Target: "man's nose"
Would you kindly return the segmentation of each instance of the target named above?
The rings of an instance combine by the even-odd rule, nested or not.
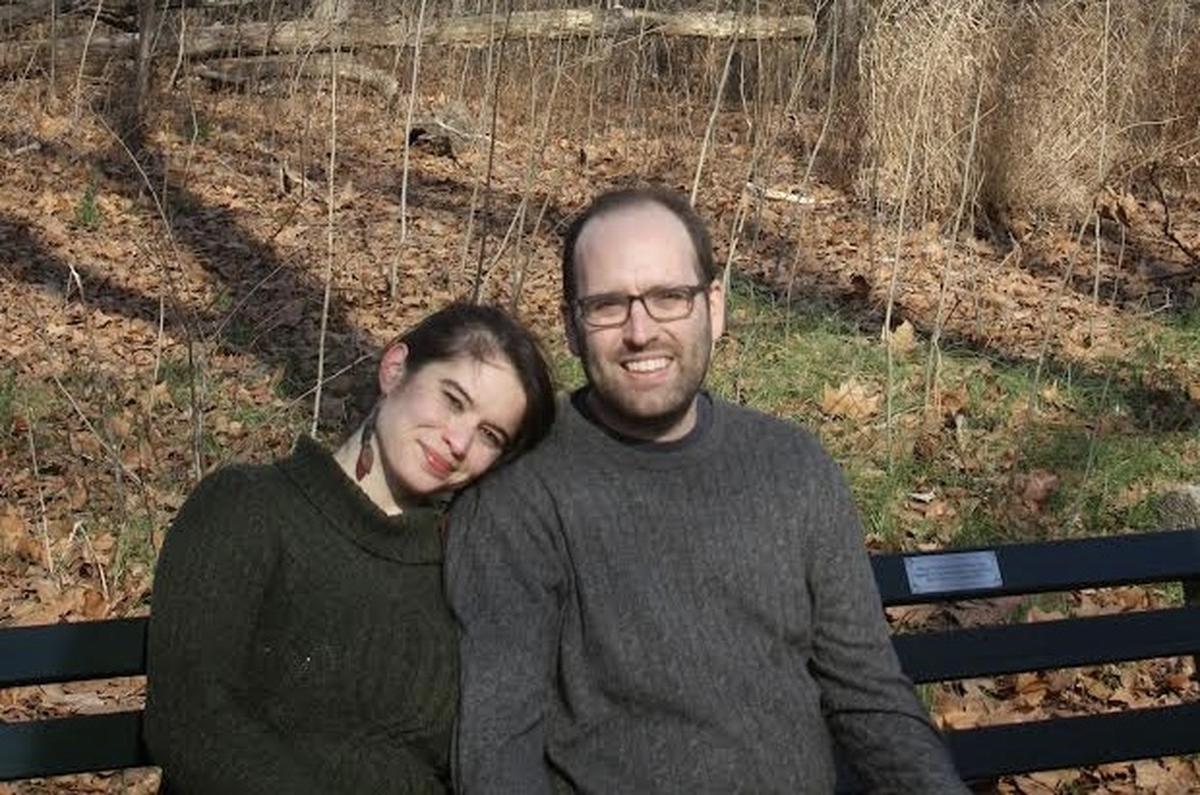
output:
[[[656,333],[657,325],[647,312],[643,299],[639,297],[631,301],[629,309],[629,316],[623,328],[623,336],[626,344],[635,347],[642,347],[652,339]]]

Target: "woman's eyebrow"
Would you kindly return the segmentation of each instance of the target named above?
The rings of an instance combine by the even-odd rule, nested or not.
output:
[[[474,405],[474,400],[467,390],[458,382],[450,378],[442,378],[440,382],[442,386],[455,392],[459,395],[463,402],[473,407]]]
[[[502,439],[502,448],[506,448],[511,444],[512,440],[510,434],[504,429],[489,422],[487,426]]]

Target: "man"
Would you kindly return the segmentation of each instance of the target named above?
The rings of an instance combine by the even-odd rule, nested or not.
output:
[[[711,397],[701,389],[715,341],[724,328],[725,297],[703,221],[675,194],[638,189],[602,195],[570,226],[563,251],[564,319],[570,350],[582,360],[588,385],[570,397],[546,443],[460,498],[452,514],[446,574],[449,599],[462,627],[462,696],[455,755],[456,790],[465,793],[830,793],[834,787],[833,741],[840,743],[862,783],[873,792],[966,793],[892,651],[856,515],[840,471],[809,434],[787,423]]]

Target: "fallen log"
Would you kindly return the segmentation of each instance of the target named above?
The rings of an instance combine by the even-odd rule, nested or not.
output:
[[[613,9],[570,9],[513,13],[507,24],[508,39],[559,39],[592,36],[614,37],[644,35],[703,38],[796,39],[813,35],[813,20],[807,16],[772,17],[729,13],[663,12],[619,8]],[[219,56],[272,54],[413,46],[416,42],[416,31],[404,20],[387,23],[353,20],[331,27],[328,23],[295,20],[279,23],[248,23],[202,27],[189,30],[182,43],[182,54],[196,61]],[[434,45],[483,47],[501,35],[506,26],[503,16],[481,15],[433,20],[422,29],[422,46]],[[137,35],[128,32],[93,36],[88,54],[98,58],[131,56],[136,52]],[[48,52],[46,40],[9,43],[0,57],[0,70],[8,71]],[[80,57],[84,42],[83,36],[58,40],[60,58]],[[159,43],[159,52],[179,52],[180,44],[169,25]]]
[[[311,79],[322,79],[328,76],[333,56],[324,54],[306,58],[299,62],[292,58],[281,56],[254,56],[246,58],[217,60],[198,64],[192,68],[192,73],[214,84],[225,85],[244,90],[256,80],[277,80],[283,78],[303,77]],[[387,72],[359,63],[341,58],[336,63],[339,80],[355,82],[372,88],[390,103],[400,91],[400,83]]]

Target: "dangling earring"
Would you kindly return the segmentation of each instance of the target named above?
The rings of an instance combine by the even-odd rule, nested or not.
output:
[[[373,468],[374,456],[371,439],[374,432],[379,406],[377,401],[364,421],[361,433],[360,448],[356,463],[355,472],[357,481],[361,481]]]

